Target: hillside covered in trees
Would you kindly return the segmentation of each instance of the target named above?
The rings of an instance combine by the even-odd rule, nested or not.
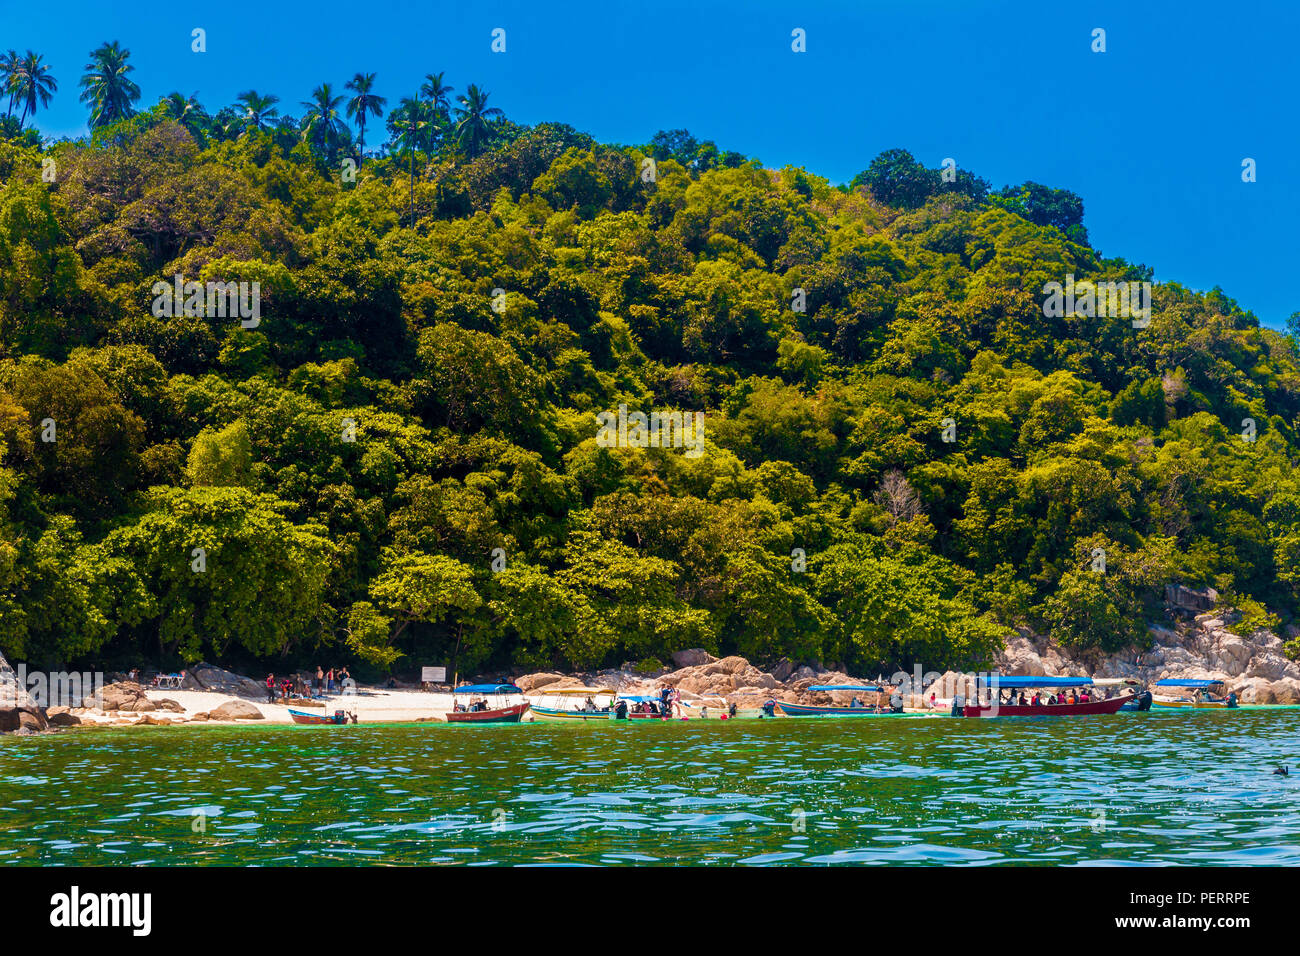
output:
[[[328,85],[291,120],[254,91],[214,116],[180,95],[138,114],[87,86],[94,133],[85,141],[44,143],[12,106],[0,139],[0,652],[47,666],[147,659],[171,665],[196,659],[351,660],[377,672],[422,663],[580,667],[660,658],[682,647],[842,664],[857,671],[980,666],[1024,623],[1070,646],[1141,646],[1168,582],[1214,587],[1247,616],[1239,627],[1286,624],[1300,609],[1300,371],[1294,339],[1266,329],[1225,295],[1154,283],[1149,327],[1085,312],[1044,315],[1047,282],[1149,280],[1151,271],[1091,249],[1078,196],[1032,183],[998,190],[965,170],[952,177],[891,150],[842,187],[799,168],[772,169],[676,130],[639,147],[603,144],[564,125],[518,126],[488,107],[481,91],[453,117],[445,95],[406,100],[384,119],[363,102],[356,141]],[[599,413],[703,412],[703,451],[598,444]],[[181,307],[159,315],[157,283],[258,282],[258,322]]]

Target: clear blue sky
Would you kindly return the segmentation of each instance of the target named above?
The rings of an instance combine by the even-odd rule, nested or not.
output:
[[[837,182],[847,181],[883,149],[902,146],[933,167],[947,156],[997,185],[1033,180],[1081,194],[1092,242],[1101,252],[1154,266],[1158,279],[1206,290],[1217,285],[1274,327],[1300,306],[1291,272],[1293,235],[1300,216],[1300,134],[1295,106],[1300,5],[1293,0],[1243,3],[1021,0],[688,0],[591,0],[511,2],[229,0],[210,2],[0,0],[0,47],[44,52],[61,86],[52,107],[37,118],[43,132],[58,136],[84,134],[85,112],[76,83],[92,47],[115,38],[130,48],[146,104],[173,90],[195,93],[212,112],[246,88],[278,94],[292,112],[319,82],[344,83],[356,70],[375,71],[390,104],[414,90],[425,72],[444,70],[457,91],[477,81],[516,122],[562,121],[612,142],[644,143],[660,128],[682,128],[775,166],[795,163]],[[208,53],[190,53],[190,30],[207,29]],[[507,29],[507,53],[489,52],[492,28]],[[807,30],[808,53],[789,51],[794,27]],[[1241,161],[1257,160],[1258,182],[1241,183]],[[1091,31],[1107,30],[1107,53],[1091,53]]]

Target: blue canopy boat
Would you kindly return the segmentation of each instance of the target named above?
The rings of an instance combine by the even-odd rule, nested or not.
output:
[[[1166,678],[1156,682],[1153,697],[1154,707],[1166,708],[1237,708],[1237,699],[1235,693],[1225,693],[1226,687],[1222,680],[1209,679]]]
[[[513,684],[480,684],[476,685],[463,685],[454,689],[453,695],[469,697],[468,703],[455,702],[453,711],[444,714],[446,722],[455,723],[518,723],[529,709],[530,703],[508,704],[501,700],[489,702],[488,697],[505,698],[517,695],[522,697],[523,691]]]
[[[1100,698],[1086,692],[1095,683],[1088,677],[1050,676],[1009,676],[993,673],[977,679],[975,698],[960,705],[954,703],[954,714],[969,717],[1027,717],[1100,715],[1117,713],[1127,704],[1139,699],[1136,692],[1108,698]],[[1064,694],[1054,696],[1056,703],[1045,703],[1038,694],[1039,704],[1029,700],[1023,705],[1013,701],[1002,702],[999,698],[1002,690],[1063,690],[1081,688],[1074,702],[1067,701]],[[987,690],[988,703],[980,702],[980,689]]]
[[[799,717],[819,716],[858,717],[887,716],[901,714],[901,707],[896,708],[878,698],[875,706],[868,706],[854,697],[849,706],[804,704],[782,701],[774,702],[773,713],[780,716]],[[888,694],[890,688],[874,685],[812,685],[807,690],[811,692],[848,692],[871,693],[882,695]]]

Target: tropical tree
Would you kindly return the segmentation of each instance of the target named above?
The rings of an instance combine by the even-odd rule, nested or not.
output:
[[[358,127],[358,156],[363,159],[364,149],[365,129],[368,115],[373,115],[377,118],[381,116],[387,98],[373,94],[376,73],[356,73],[352,79],[346,84],[346,88],[356,94],[347,102],[346,110],[348,117],[354,119]]]
[[[396,108],[389,115],[388,125],[394,146],[399,151],[407,151],[409,155],[410,171],[410,204],[411,225],[414,226],[414,193],[416,152],[420,150],[427,150],[431,144],[431,134],[435,124],[435,117],[431,105],[418,98],[404,97]]]
[[[446,115],[450,109],[450,95],[455,89],[442,81],[446,71],[442,72],[426,74],[424,83],[420,89],[420,95],[427,99],[432,109],[436,112],[440,112]]]
[[[337,147],[346,137],[346,126],[342,112],[344,97],[334,95],[331,84],[325,82],[312,91],[312,99],[301,103],[306,110],[302,122],[302,138],[325,154],[328,161],[332,163]]]
[[[20,60],[16,50],[10,49],[0,54],[0,92],[8,95],[8,102],[5,116],[11,115],[16,94],[15,87],[15,81],[20,68]]]
[[[115,41],[104,44],[90,54],[90,61],[84,68],[86,72],[80,82],[83,91],[79,100],[91,106],[90,124],[91,129],[107,126],[135,115],[134,103],[141,97],[140,87],[128,76],[135,68],[128,63],[130,52]]]
[[[279,114],[275,104],[279,102],[279,97],[272,95],[262,95],[253,90],[247,90],[237,95],[237,101],[241,106],[242,120],[245,132],[250,130],[261,131],[267,129],[271,122],[277,118]]]
[[[163,114],[187,130],[199,145],[204,146],[206,137],[204,128],[207,117],[203,108],[196,98],[197,94],[191,94],[188,98],[178,92],[173,92],[161,99],[159,104]]]
[[[18,62],[8,81],[11,91],[11,102],[21,103],[23,107],[19,120],[20,130],[28,115],[34,116],[38,108],[48,106],[53,93],[57,90],[57,82],[50,74],[48,65],[42,62],[43,56],[29,50]]]
[[[487,106],[489,94],[479,89],[476,84],[470,84],[465,94],[456,99],[461,105],[456,111],[457,118],[456,133],[457,141],[471,158],[478,156],[491,142],[497,133],[493,121],[504,114],[499,108]]]

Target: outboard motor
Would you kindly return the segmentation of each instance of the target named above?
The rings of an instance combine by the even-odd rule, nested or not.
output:
[[[1136,703],[1136,710],[1140,712],[1149,711],[1152,705],[1153,699],[1152,695],[1150,691],[1143,691],[1138,697]]]
[[[762,705],[761,712],[761,716],[770,717],[775,717],[775,701],[770,699]]]
[[[959,717],[964,715],[964,697],[961,695],[956,695],[953,699],[951,712],[951,716]]]
[[[615,706],[614,715],[616,720],[624,720],[628,719],[628,703],[624,700],[618,700]]]
[[[1228,695],[1226,705],[1229,708],[1236,708],[1238,705],[1237,693],[1233,692]]]

